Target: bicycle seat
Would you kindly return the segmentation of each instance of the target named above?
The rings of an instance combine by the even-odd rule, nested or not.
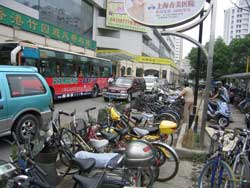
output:
[[[136,123],[141,123],[143,118],[143,115],[135,115],[131,116],[132,119],[136,121]]]
[[[90,172],[92,170],[96,163],[95,159],[90,158],[88,159],[83,159],[73,158],[72,160],[74,164],[78,167],[79,167],[79,168],[81,172]]]
[[[133,127],[134,134],[135,132],[138,136],[142,137],[149,134],[149,131],[145,129],[140,129],[142,128],[135,127],[134,129]]]
[[[144,129],[148,130],[150,134],[151,132],[153,134],[158,132],[159,131],[159,127],[153,126],[149,127],[145,127]]]
[[[85,177],[78,175],[74,175],[73,178],[76,182],[78,186],[76,187],[81,188],[99,188],[101,183],[102,183],[103,176],[97,175],[96,175],[93,177]]]

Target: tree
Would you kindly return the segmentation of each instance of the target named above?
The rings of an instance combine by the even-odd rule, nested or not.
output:
[[[244,11],[250,12],[250,1],[248,0],[241,0],[244,4],[245,2],[245,6],[241,6],[238,4],[238,0],[237,1],[233,0],[230,0],[231,3],[236,7],[241,10],[245,10]]]
[[[246,64],[247,58],[248,57],[250,56],[250,37],[244,37],[246,38],[241,38],[232,40],[229,46],[230,54],[231,58],[230,71],[232,73],[240,73],[245,72],[246,68]]]
[[[229,73],[230,67],[230,57],[231,59],[229,47],[226,45],[222,39],[223,38],[219,38],[215,40],[214,55],[213,71],[212,75],[214,79],[217,79],[221,77],[221,76]],[[196,72],[197,54],[198,48],[192,48],[191,52],[189,53],[188,57],[190,61],[190,64],[193,70],[190,75],[190,78],[194,78]],[[201,63],[200,78],[206,79],[207,60],[204,54],[202,53],[201,59],[202,59]],[[208,42],[205,46],[206,50],[207,49],[209,44]]]

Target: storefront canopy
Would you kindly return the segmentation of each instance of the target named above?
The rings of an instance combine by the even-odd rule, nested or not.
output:
[[[103,49],[99,49],[101,50],[97,50],[97,56],[103,58],[108,59],[112,61],[113,61],[130,60],[134,58],[136,56],[128,52],[121,50],[117,50]]]

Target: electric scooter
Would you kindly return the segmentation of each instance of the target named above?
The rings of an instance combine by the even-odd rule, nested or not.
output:
[[[212,119],[218,122],[216,123],[222,127],[228,127],[230,120],[230,116],[231,112],[229,108],[228,103],[224,101],[222,96],[220,100],[219,100],[215,103],[210,100],[208,102],[207,121],[208,120]]]

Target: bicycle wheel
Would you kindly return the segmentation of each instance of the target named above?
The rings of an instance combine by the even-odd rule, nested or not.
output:
[[[250,172],[248,159],[247,159],[243,156],[237,155],[237,156],[233,165],[233,171],[235,175],[235,177],[237,181],[237,187],[244,188],[249,188],[250,186]]]
[[[153,177],[155,177],[153,169],[150,167],[146,167],[142,168],[127,169],[125,172],[125,173],[127,177],[127,183],[130,185],[128,186],[145,187],[151,188],[153,185],[155,178]]]
[[[157,181],[162,182],[167,181],[175,177],[178,172],[179,166],[179,160],[177,155],[173,149],[169,146],[165,144],[161,143],[152,143],[153,147],[155,148],[156,158],[156,165],[159,169],[158,178],[157,176]]]
[[[217,166],[217,161],[215,160],[211,160],[205,165],[201,173],[200,174],[198,181],[198,188],[234,188],[235,186],[234,180],[235,180],[233,171],[232,171],[230,167],[226,162],[221,160],[219,164]]]

